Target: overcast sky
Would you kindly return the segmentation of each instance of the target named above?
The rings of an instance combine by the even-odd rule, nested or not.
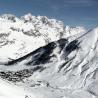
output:
[[[56,19],[64,21],[65,25],[75,26],[77,25],[84,26],[88,28],[92,28],[98,26],[98,0],[0,0],[0,14],[11,13],[9,14],[14,14],[18,16],[21,16],[28,13],[32,13],[34,15],[44,15],[50,18],[56,18]]]

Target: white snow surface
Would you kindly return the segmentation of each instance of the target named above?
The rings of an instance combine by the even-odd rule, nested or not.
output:
[[[17,87],[17,86],[10,83],[1,79],[0,80],[0,98],[41,98],[37,96],[39,95],[36,95],[36,96],[31,92],[29,92],[22,88]]]

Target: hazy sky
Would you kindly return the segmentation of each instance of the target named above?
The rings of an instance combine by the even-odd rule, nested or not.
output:
[[[92,28],[98,26],[98,0],[0,0],[0,14],[11,13],[9,14],[14,14],[18,16],[21,16],[28,13],[32,13],[34,15],[44,15],[49,17],[50,18],[56,18],[56,19],[64,21],[65,25],[76,26],[76,25],[85,26],[89,28]]]

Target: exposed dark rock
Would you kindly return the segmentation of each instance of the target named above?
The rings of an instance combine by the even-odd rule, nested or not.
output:
[[[79,48],[79,44],[78,40],[75,40],[71,42],[67,45],[65,50],[67,51],[65,52],[69,52],[69,53],[73,51],[74,51],[74,50]]]
[[[61,39],[57,41],[59,44],[59,46],[61,50],[60,50],[61,52],[63,48],[67,45],[68,41],[67,39]]]
[[[14,72],[14,71],[0,72],[0,77],[9,81],[16,82],[24,81],[22,80],[29,77],[36,71],[38,70],[41,71],[45,69],[41,66],[37,66],[37,67],[30,69],[26,69]]]

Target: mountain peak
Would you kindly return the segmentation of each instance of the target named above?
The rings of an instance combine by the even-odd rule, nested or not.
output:
[[[4,14],[0,16],[2,17],[1,18],[5,19],[6,20],[13,21],[11,22],[16,22],[17,18],[15,15],[9,14]]]

